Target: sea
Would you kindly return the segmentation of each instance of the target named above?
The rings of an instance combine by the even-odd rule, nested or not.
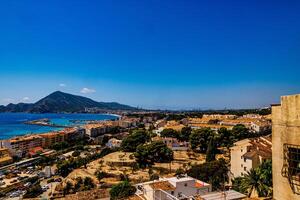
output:
[[[49,113],[43,114],[21,113],[0,113],[0,140],[11,138],[17,136],[28,134],[35,134],[48,132],[52,131],[61,130],[62,128],[53,127],[27,124],[25,124],[26,121],[30,121],[35,120],[42,119],[46,118],[49,119],[51,123],[62,126],[72,126],[81,125],[85,123],[90,120],[111,120],[119,118],[117,115],[103,114],[63,114]]]

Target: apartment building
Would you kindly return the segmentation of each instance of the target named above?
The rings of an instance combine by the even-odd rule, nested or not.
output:
[[[34,148],[37,147],[41,147],[42,145],[43,139],[41,136],[37,135],[26,135],[26,136],[11,138],[13,139],[3,140],[2,143],[2,147],[4,147],[8,149],[11,155],[15,156],[22,157],[28,154],[29,150]]]
[[[281,104],[275,105],[272,106],[272,131],[273,153],[272,159],[273,181],[273,198],[276,200],[300,200],[300,94],[296,95],[284,96],[281,97]]]
[[[143,196],[147,200],[155,200],[178,199],[186,199],[191,198],[195,196],[207,194],[211,191],[211,185],[207,183],[201,181],[188,176],[176,176],[178,177],[165,178],[161,178],[158,180],[141,183],[136,185],[137,190],[136,195],[139,196]]]
[[[39,135],[43,138],[42,145],[43,148],[48,148],[52,146],[56,143],[60,143],[60,142],[76,140],[84,137],[85,131],[84,129],[74,128],[66,128],[66,129],[59,131],[52,132],[41,134]]]
[[[203,118],[218,119],[236,119],[237,117],[236,115],[224,114],[205,114],[201,117]]]
[[[246,139],[236,142],[232,148],[231,146],[231,165],[230,170],[232,174],[233,177],[237,177],[242,176],[247,173],[250,169],[258,167],[262,162],[268,159],[272,159],[272,143],[271,136],[267,136],[265,137],[261,137],[250,139]]]
[[[11,164],[13,161],[12,157],[11,157],[8,149],[6,148],[0,148],[0,166],[5,166],[3,165]]]
[[[96,124],[88,124],[84,126],[85,130],[86,130],[86,134],[91,137],[96,137],[106,134],[104,133],[108,133],[111,129],[112,127],[108,125],[102,123],[98,123]]]

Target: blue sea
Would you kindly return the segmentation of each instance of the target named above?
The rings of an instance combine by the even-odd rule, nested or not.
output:
[[[44,114],[19,113],[0,113],[0,139],[6,139],[15,136],[23,135],[31,133],[41,133],[58,130],[61,130],[62,128],[44,126],[25,124],[24,122],[38,119],[47,118],[53,123],[58,125],[67,126],[72,126],[82,124],[87,120],[106,120],[117,119],[118,117],[114,115],[102,114],[56,114],[52,113]],[[77,122],[73,122],[74,119]]]

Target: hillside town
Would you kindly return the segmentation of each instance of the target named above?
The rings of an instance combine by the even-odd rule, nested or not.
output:
[[[119,118],[115,120],[91,121],[76,127],[67,127],[62,130],[38,134],[33,134],[15,137],[1,141],[0,156],[0,191],[1,199],[93,199],[164,200],[168,199],[177,200],[208,200],[273,199],[299,199],[300,189],[298,182],[299,160],[299,134],[298,125],[299,95],[281,97],[281,104],[272,105],[271,110],[255,110],[233,114],[225,113],[200,113],[190,112],[180,113],[149,111],[120,113]]]

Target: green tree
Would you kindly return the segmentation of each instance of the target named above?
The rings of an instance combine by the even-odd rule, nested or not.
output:
[[[80,155],[80,151],[79,150],[75,150],[72,154],[73,157],[78,157]]]
[[[115,200],[125,198],[130,196],[134,194],[135,194],[136,190],[137,189],[133,186],[127,181],[124,181],[116,185],[114,185],[110,191],[110,195],[112,200]]]
[[[185,174],[185,170],[183,168],[179,168],[177,169],[176,170],[175,175],[178,176]]]
[[[162,137],[166,137],[175,138],[179,138],[179,132],[176,131],[176,130],[169,128],[165,129],[160,133],[161,138]]]
[[[148,133],[144,130],[136,130],[130,135],[124,139],[123,140],[121,144],[121,148],[126,152],[135,152],[138,146],[145,143],[146,142],[150,140],[150,137]]]
[[[75,192],[80,191],[81,191],[81,188],[83,184],[83,179],[81,177],[77,177],[76,180],[76,182],[74,186],[74,190]]]
[[[183,127],[181,130],[180,135],[179,137],[180,141],[189,141],[189,138],[192,132],[192,131],[191,127]]]
[[[96,186],[91,177],[85,177],[83,182],[84,188],[84,190],[89,190],[93,188],[95,188],[95,186]]]
[[[159,179],[159,175],[156,173],[154,173],[150,175],[150,181],[157,180]]]
[[[216,159],[215,156],[216,158],[217,149],[214,142],[214,138],[212,137],[211,136],[209,143],[206,154],[206,162],[214,161]]]
[[[270,160],[267,161],[262,163],[259,167],[255,168],[252,168],[245,176],[241,178],[241,190],[243,191],[247,191],[247,194],[249,197],[254,193],[258,194],[259,197],[264,197],[271,196],[272,194],[272,165]]]
[[[192,149],[195,150],[199,149],[200,152],[206,152],[208,144],[209,138],[213,135],[213,131],[209,128],[204,128],[202,129],[198,129],[193,131],[191,134],[189,139],[190,143]]]
[[[225,147],[229,147],[233,145],[233,141],[234,139],[232,135],[232,132],[226,128],[223,127],[218,130],[218,134],[220,138],[219,143],[219,145]]]
[[[73,184],[69,181],[67,181],[65,187],[63,189],[63,194],[65,195],[71,193],[71,192],[73,188]]]
[[[166,162],[171,162],[173,159],[173,151],[169,148],[161,141],[154,141],[153,143],[138,146],[138,147],[134,155],[135,155],[137,162],[140,166],[144,167],[152,165],[155,162],[161,162],[159,163]]]
[[[219,189],[223,189],[224,185],[224,183],[228,181],[228,169],[226,165],[226,163],[224,159],[221,159],[210,162],[208,162],[198,165],[192,165],[190,169],[187,170],[187,174],[192,177],[211,184],[212,185],[214,190]]]
[[[232,130],[232,134],[234,137],[236,141],[250,137],[249,136],[249,131],[245,126],[241,124],[238,124],[234,126]]]
[[[95,173],[96,176],[99,181],[101,181],[103,178],[108,177],[108,174],[105,172],[99,170],[98,169]]]

